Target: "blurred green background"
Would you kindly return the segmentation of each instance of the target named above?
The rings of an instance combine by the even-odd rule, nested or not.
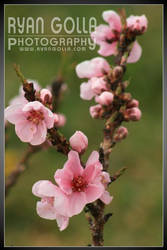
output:
[[[71,6],[41,5],[9,5],[5,7],[6,33],[5,74],[6,98],[6,106],[10,99],[17,95],[20,83],[13,69],[13,63],[20,64],[23,74],[28,78],[37,80],[44,87],[49,84],[52,80],[61,70],[68,89],[58,110],[67,116],[67,124],[61,130],[68,139],[77,129],[82,131],[89,137],[89,146],[83,158],[86,160],[92,150],[98,150],[99,144],[102,138],[103,121],[93,120],[90,116],[88,110],[93,101],[88,102],[79,98],[81,80],[76,75],[74,65],[82,61],[98,56],[97,51],[98,45],[94,51],[88,50],[84,52],[69,52],[65,54],[58,52],[21,52],[17,49],[7,51],[7,16],[34,17],[43,16],[48,26],[54,15],[63,18],[68,16],[75,17],[87,16],[86,18],[93,16],[97,17],[98,24],[104,23],[101,16],[103,11],[111,9],[117,11],[121,8],[125,8],[127,15],[146,15],[149,22],[148,31],[138,39],[143,49],[142,57],[137,63],[128,65],[125,79],[132,79],[127,91],[131,92],[134,98],[139,99],[142,112],[142,118],[138,123],[133,122],[124,124],[129,129],[129,135],[127,139],[115,147],[111,156],[111,165],[110,172],[113,173],[122,167],[128,166],[127,172],[110,186],[110,192],[114,197],[112,203],[106,207],[106,211],[110,211],[114,214],[104,228],[104,246],[162,246],[162,27],[162,5],[156,5],[75,5]],[[11,190],[6,200],[5,221],[5,245],[11,246],[85,246],[91,242],[90,232],[83,212],[79,215],[71,218],[68,228],[64,232],[59,231],[56,222],[43,219],[36,214],[36,202],[38,198],[32,195],[32,186],[37,180],[48,179],[54,182],[53,175],[57,168],[62,168],[66,158],[51,148],[36,154],[31,158],[28,169],[22,175],[17,183]],[[21,157],[27,145],[21,142],[15,134],[13,124],[8,131],[9,140],[6,149],[6,176],[12,171]],[[107,60],[111,63],[113,59],[108,57]]]

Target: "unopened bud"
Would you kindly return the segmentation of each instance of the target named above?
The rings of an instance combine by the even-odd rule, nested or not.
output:
[[[120,96],[121,100],[122,100],[126,102],[130,102],[131,100],[131,94],[129,93],[124,93]]]
[[[82,154],[80,153],[84,153],[88,145],[88,139],[86,135],[80,131],[76,131],[73,136],[71,136],[69,140],[70,144],[70,145],[72,148],[73,149],[79,153]]]
[[[66,117],[62,114],[54,114],[54,122],[56,127],[63,127],[65,125],[66,121]]]
[[[126,138],[128,134],[128,131],[126,127],[121,126],[121,127],[118,128],[114,137],[114,140],[118,142],[118,141],[122,141],[121,140]]]
[[[40,92],[40,98],[44,104],[50,104],[52,101],[52,96],[51,92],[47,89],[42,89]]]
[[[100,96],[96,96],[95,100],[97,100],[95,101],[102,105],[106,105],[106,106],[111,104],[113,100],[113,96],[114,97],[112,93],[108,91],[104,91]]]
[[[131,108],[130,108],[126,110],[125,109],[124,115],[124,119],[127,121],[131,121],[129,120],[133,121],[137,121],[140,120],[141,116],[141,112],[139,108],[135,107]]]
[[[148,23],[148,21],[145,15],[139,16],[134,16],[132,15],[128,17],[127,20],[127,26],[130,31],[137,35],[143,34],[147,29]]]
[[[139,107],[139,101],[135,99],[133,99],[127,103],[127,108]]]
[[[91,117],[97,119],[95,118],[99,118],[100,112],[102,110],[102,106],[100,104],[96,104],[98,105],[91,106],[89,110],[90,112]]]
[[[118,66],[114,67],[114,68],[112,72],[113,78],[116,80],[120,79],[122,76],[123,72],[123,68],[121,66]]]

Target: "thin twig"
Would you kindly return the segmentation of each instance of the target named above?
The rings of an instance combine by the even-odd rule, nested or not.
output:
[[[5,183],[5,195],[6,197],[11,187],[15,185],[18,180],[18,179],[22,172],[23,172],[27,169],[28,165],[28,162],[29,160],[32,156],[33,155],[41,150],[41,147],[39,147],[29,146],[21,159],[16,168],[7,178],[6,182]]]
[[[124,173],[127,169],[127,167],[124,167],[122,168],[116,172],[113,176],[110,176],[111,182],[108,184],[110,184],[115,181],[122,175],[124,174]]]

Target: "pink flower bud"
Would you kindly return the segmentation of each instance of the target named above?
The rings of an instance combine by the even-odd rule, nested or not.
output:
[[[54,114],[54,119],[55,117],[54,122],[56,127],[63,127],[65,125],[66,121],[66,117],[62,114]]]
[[[140,120],[141,116],[141,112],[139,108],[135,107],[128,109],[125,111],[124,116],[125,120],[130,121],[128,120],[136,121]]]
[[[121,140],[126,138],[128,134],[128,131],[126,127],[121,126],[121,127],[118,128],[114,137],[114,140],[117,141],[121,141]]]
[[[107,90],[106,83],[103,78],[103,77],[100,78],[94,77],[90,79],[91,86],[92,90],[95,94],[100,94],[103,90]]]
[[[133,99],[127,103],[127,108],[139,107],[139,101],[135,99]]]
[[[96,96],[95,100],[97,100],[95,101],[102,105],[106,105],[106,106],[111,104],[113,100],[113,96],[114,97],[112,93],[107,91],[104,91],[100,96]]]
[[[70,143],[70,145],[72,148],[73,149],[79,153],[83,153],[86,149],[88,145],[88,139],[85,134],[80,131],[76,131],[74,135],[70,137],[69,141]]]
[[[42,89],[40,92],[40,96],[41,100],[45,103],[51,103],[52,99],[52,95],[50,91],[47,89]]]
[[[133,31],[136,31],[140,33],[140,34],[145,32],[147,29],[148,21],[145,15],[139,16],[134,16],[132,15],[128,17],[126,21],[127,21],[127,27]]]
[[[96,104],[98,105],[91,106],[89,110],[90,112],[91,117],[94,118],[98,118],[99,116],[100,110],[101,112],[102,106],[100,104]]]
[[[95,95],[93,91],[92,90],[91,84],[90,80],[86,83],[87,82],[83,82],[80,86],[80,97],[85,100],[91,100]]]
[[[54,113],[53,116],[54,114],[54,123],[57,124],[59,120],[59,118],[58,114]]]

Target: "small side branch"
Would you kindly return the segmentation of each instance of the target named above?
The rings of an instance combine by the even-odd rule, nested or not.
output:
[[[124,173],[127,169],[127,167],[124,167],[122,168],[116,172],[113,176],[110,176],[111,182],[108,184],[110,184],[116,180],[122,175],[124,174]]]
[[[8,176],[6,181],[5,184],[5,195],[6,197],[11,187],[15,185],[18,180],[19,177],[21,173],[25,171],[26,170],[28,166],[28,162],[29,160],[32,156],[33,155],[38,152],[39,152],[41,148],[39,147],[37,147],[29,146],[27,150],[24,154],[22,158],[18,164],[15,170]]]

